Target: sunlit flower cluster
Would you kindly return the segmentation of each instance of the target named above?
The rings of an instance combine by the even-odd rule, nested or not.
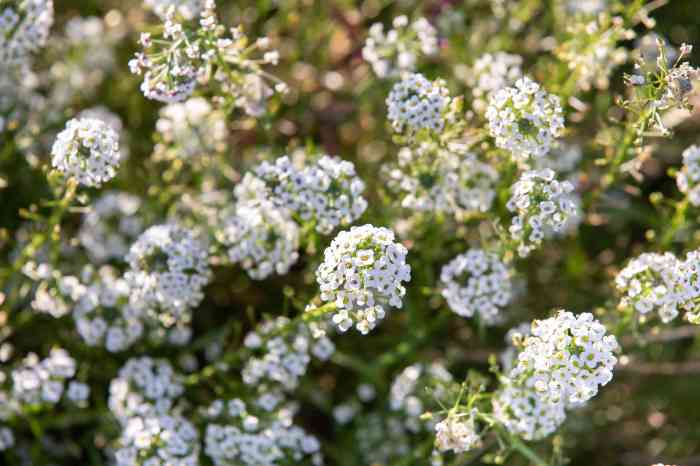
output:
[[[612,335],[607,334],[606,328],[589,313],[584,313],[577,315],[561,310],[554,317],[533,322],[530,336],[526,337],[523,343],[523,350],[519,353],[517,363],[509,373],[509,377],[525,388],[534,390],[544,401],[563,404],[566,408],[580,406],[597,394],[599,387],[605,385],[612,380],[614,367],[618,360],[613,354],[618,348],[616,338]]]
[[[118,134],[103,121],[95,119],[73,119],[68,122],[65,129],[58,135],[51,151],[53,167],[59,170],[67,176],[76,178],[80,184],[87,186],[98,186],[112,179],[115,175],[120,162],[119,141]]]
[[[422,55],[427,56],[435,55],[438,51],[438,42],[436,29],[424,18],[420,18],[409,24],[409,19],[403,15],[394,18],[392,22],[393,28],[385,33],[383,24],[375,23],[369,29],[369,35],[362,50],[362,57],[371,65],[374,72],[379,78],[398,77],[415,70],[418,60]]]
[[[481,114],[485,112],[491,95],[502,89],[513,85],[523,76],[522,67],[522,57],[504,52],[498,52],[494,53],[486,53],[478,58],[465,77],[468,85],[470,86],[473,100],[472,105],[475,111]]]
[[[53,0],[20,0],[12,2],[3,2],[0,6],[0,72],[4,68],[16,65],[26,65],[30,55],[45,45],[48,39],[50,29],[54,21]]]
[[[519,255],[524,258],[533,250],[540,245],[548,230],[555,232],[564,231],[570,218],[577,215],[578,209],[570,194],[574,191],[571,183],[567,181],[561,182],[555,179],[555,171],[548,169],[524,172],[513,187],[512,195],[507,204],[507,209],[515,214],[512,221],[509,231],[513,239],[517,242]]]
[[[489,211],[496,194],[495,187],[498,177],[497,171],[490,165],[479,160],[477,156],[460,145],[454,144],[445,149],[427,142],[414,147],[404,147],[399,151],[397,167],[389,170],[388,174],[390,187],[402,195],[401,206],[405,208],[422,211],[436,211],[452,213],[459,217]]]
[[[273,466],[290,464],[319,466],[323,463],[318,439],[307,433],[301,428],[293,424],[294,408],[288,405],[270,413],[257,413],[241,399],[215,400],[204,412],[208,420],[204,441],[204,453],[217,466],[229,466],[240,465],[251,466],[268,465]]]
[[[700,206],[700,147],[693,145],[684,150],[682,155],[683,159],[683,164],[682,168],[678,173],[676,179],[677,184],[680,191],[687,195],[689,202],[695,206]]]
[[[469,318],[476,315],[485,325],[493,325],[503,320],[502,310],[508,305],[512,298],[511,271],[495,254],[478,249],[472,249],[463,254],[460,254],[442,268],[440,278],[442,285],[442,294],[452,311],[461,316]]]
[[[482,446],[482,440],[477,430],[477,424],[475,418],[474,412],[469,413],[451,414],[437,424],[435,428],[436,434],[436,448],[442,452],[451,451],[455,453],[463,453],[478,448]]]
[[[394,241],[394,232],[385,228],[378,228],[371,225],[354,226],[348,231],[341,231],[324,252],[324,260],[315,273],[320,288],[322,301],[335,303],[336,309],[331,320],[343,332],[353,326],[364,335],[372,329],[385,317],[388,307],[402,308],[402,299],[406,292],[402,282],[408,282],[411,277],[411,268],[406,262],[407,249]]]
[[[421,130],[425,130],[438,133],[442,131],[445,126],[445,116],[451,101],[449,91],[442,80],[430,81],[420,74],[411,74],[394,85],[386,100],[386,104],[388,108],[388,118],[394,130],[398,133],[404,133],[410,136]]]
[[[523,77],[516,82],[514,86],[501,89],[491,96],[486,114],[490,133],[498,147],[509,151],[515,160],[526,163],[531,158],[543,157],[548,153],[556,139],[561,135],[564,128],[564,118],[559,98],[544,91],[539,84],[527,77]]]
[[[128,419],[118,440],[119,448],[115,451],[116,466],[199,466],[199,452],[200,448],[199,435],[194,425],[189,421],[181,416],[168,414],[168,415],[135,416]]]

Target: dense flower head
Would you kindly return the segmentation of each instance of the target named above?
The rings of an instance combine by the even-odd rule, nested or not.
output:
[[[115,191],[108,191],[96,199],[84,216],[78,235],[81,244],[88,254],[93,263],[102,263],[112,260],[121,260],[127,253],[130,246],[143,230],[143,222],[137,212],[141,206],[141,201],[139,197],[125,192]]]
[[[402,15],[394,18],[392,24],[393,28],[385,32],[383,24],[375,23],[369,29],[369,35],[362,50],[362,56],[371,66],[378,78],[397,77],[415,70],[418,58],[422,55],[428,56],[435,55],[438,51],[438,42],[436,29],[424,18],[420,18],[410,23],[407,17]]]
[[[227,248],[228,259],[233,263],[237,263],[243,268],[253,280],[262,280],[274,274],[282,275],[286,274],[299,258],[299,227],[291,218],[287,211],[274,205],[268,201],[258,202],[238,202],[231,211],[224,214],[221,228],[218,234],[220,242]]]
[[[544,399],[534,389],[519,385],[507,381],[495,395],[492,401],[494,418],[504,426],[511,433],[529,441],[541,440],[556,431],[566,418],[566,413],[563,404]]]
[[[577,315],[561,310],[554,317],[533,322],[530,336],[526,337],[523,343],[523,350],[519,353],[517,363],[509,373],[509,377],[521,385],[536,392],[545,401],[562,404],[566,407],[580,406],[597,394],[599,386],[603,386],[612,380],[614,367],[618,360],[613,353],[619,348],[614,335],[608,335],[604,326],[589,313],[584,313]]]
[[[386,104],[388,108],[388,118],[397,133],[405,133],[410,136],[421,130],[427,130],[431,132],[441,132],[445,126],[445,116],[451,101],[448,89],[442,80],[430,81],[420,74],[411,74],[394,85],[386,100]]]
[[[452,311],[461,316],[469,318],[476,314],[485,325],[493,325],[503,320],[502,312],[512,299],[511,271],[499,258],[496,254],[477,249],[472,249],[463,254],[460,254],[442,268],[440,278],[442,285],[442,294]]]
[[[544,91],[539,84],[527,77],[523,77],[516,82],[514,86],[501,89],[491,95],[486,113],[490,133],[498,147],[509,151],[515,160],[526,163],[531,158],[543,157],[548,153],[556,139],[561,135],[564,128],[564,118],[559,98]]]
[[[11,390],[9,394],[0,393],[0,398],[5,398],[2,409],[3,413],[0,417],[4,418],[9,417],[8,414],[14,412],[21,413],[22,406],[47,404],[52,405],[57,404],[64,394],[67,381],[76,375],[77,366],[76,362],[65,349],[53,348],[48,357],[42,360],[34,353],[30,353],[21,361],[20,365],[12,370],[10,375],[11,383]]]
[[[101,120],[83,118],[70,120],[63,131],[58,134],[51,151],[53,167],[70,177],[75,177],[80,184],[87,186],[99,186],[113,178],[120,163],[119,136],[113,129]]]
[[[644,253],[630,261],[618,274],[615,280],[616,287],[621,296],[620,307],[630,308],[639,313],[640,317],[645,316],[653,311],[658,314],[663,323],[668,323],[679,315],[678,304],[678,297],[676,292],[678,269],[680,264],[677,258],[671,253]]]
[[[508,210],[514,213],[509,232],[518,245],[518,252],[521,257],[526,257],[533,250],[540,245],[548,230],[559,232],[564,231],[570,218],[577,215],[578,209],[570,194],[573,192],[573,185],[568,181],[561,182],[555,179],[555,172],[550,169],[525,171],[513,187],[512,195],[507,204]]]
[[[335,346],[331,340],[324,335],[316,336],[306,324],[301,322],[296,324],[285,317],[278,317],[273,320],[267,320],[254,331],[247,334],[243,344],[254,353],[248,359],[241,373],[244,383],[258,387],[264,384],[274,386],[280,386],[284,389],[290,391],[296,388],[300,379],[306,372],[312,356],[324,361],[328,359],[335,350]]]
[[[165,359],[154,359],[150,357],[130,358],[119,371],[118,376],[111,381],[109,389],[109,407],[113,415],[123,424],[128,423],[130,418],[137,417],[149,418],[168,414],[173,407],[176,400],[183,392],[182,378],[173,368],[169,361]]]
[[[681,309],[686,312],[685,319],[694,324],[700,324],[700,250],[696,250],[688,252],[683,260],[679,262],[677,272],[675,278],[676,282],[675,297]]]
[[[155,314],[162,324],[168,327],[174,324],[192,308],[198,305],[204,297],[202,290],[211,278],[211,271],[208,262],[207,246],[197,238],[194,232],[175,224],[165,224],[149,227],[131,247],[126,257],[130,268],[124,276],[131,289],[131,304]]]
[[[337,226],[348,226],[360,217],[367,207],[367,202],[363,195],[365,184],[358,176],[353,163],[334,156],[321,155],[299,167],[295,166],[288,156],[277,158],[274,163],[264,162],[255,169],[255,175],[265,183],[266,190],[258,195],[269,199],[279,207],[289,210],[302,222],[313,222],[317,231],[323,234],[330,234]],[[238,192],[243,195],[243,191],[252,189],[244,184]],[[254,181],[243,178],[246,184]]]
[[[123,278],[119,277],[117,272],[113,267],[105,266],[96,271],[86,270],[82,275],[87,284],[76,297],[73,309],[73,317],[78,332],[88,346],[104,346],[109,352],[116,352],[125,350],[138,340],[142,335],[144,330],[143,317],[141,312],[129,303],[130,288],[128,284]]]
[[[144,6],[151,10],[162,19],[166,21],[170,9],[174,9],[174,15],[182,18],[188,20],[194,19],[201,12],[204,7],[204,0],[144,0]]]
[[[291,464],[300,465],[305,464],[319,466],[323,463],[318,439],[292,423],[295,410],[294,406],[285,406],[271,413],[258,413],[243,401],[235,398],[227,400],[216,400],[205,410],[205,415],[208,419],[204,441],[204,453],[217,466],[257,466],[266,465],[273,466]]]
[[[0,69],[14,65],[25,65],[31,54],[37,51],[46,44],[54,19],[53,0],[17,0],[12,2],[3,2],[0,6]]]
[[[683,168],[678,172],[676,180],[679,190],[687,195],[689,202],[695,206],[700,206],[700,147],[696,145],[692,145],[684,150],[682,155],[683,159]]]
[[[452,451],[455,453],[461,453],[482,447],[482,440],[477,428],[475,416],[476,409],[471,412],[449,415],[435,426],[436,438],[435,444],[437,449],[443,452]]]
[[[413,147],[404,147],[399,151],[397,167],[388,171],[389,187],[402,194],[401,207],[422,211],[436,211],[452,213],[459,217],[489,211],[495,197],[495,184],[498,179],[498,173],[492,166],[479,160],[477,156],[461,145],[453,144],[446,148],[437,147],[431,143],[427,142]]]
[[[379,228],[368,224],[354,227],[347,231],[340,232],[324,252],[324,260],[315,273],[320,288],[322,301],[335,303],[336,307],[332,320],[341,331],[346,331],[353,325],[363,334],[368,333],[385,316],[388,306],[400,308],[406,291],[402,283],[410,281],[411,273],[410,267],[406,262],[407,249],[399,243],[394,242],[394,233],[386,228]]]
[[[160,138],[155,149],[156,156],[171,158],[190,159],[197,156],[214,154],[222,151],[225,146],[227,132],[226,123],[223,113],[213,109],[211,105],[206,99],[199,97],[193,97],[181,103],[172,103],[162,108],[159,112],[159,118],[155,124]]]
[[[522,57],[504,52],[498,52],[494,53],[487,53],[479,57],[474,64],[465,77],[468,85],[470,86],[473,100],[472,105],[475,111],[482,115],[486,110],[490,96],[501,89],[511,86],[519,79],[523,76],[522,67]]]
[[[164,414],[160,415],[136,416],[130,418],[126,421],[118,441],[119,447],[115,452],[116,466],[198,466],[200,446],[199,435],[196,428],[191,422],[179,415],[173,414]]]

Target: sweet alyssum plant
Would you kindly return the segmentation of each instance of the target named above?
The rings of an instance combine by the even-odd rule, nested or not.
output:
[[[531,0],[446,2],[412,11],[365,2],[363,7],[321,5],[311,14],[307,2],[146,1],[130,9],[108,0],[100,17],[77,17],[74,9],[45,0],[0,0],[0,115],[3,211],[0,305],[0,454],[6,464],[116,464],[122,466],[344,465],[581,464],[595,430],[642,418],[660,432],[638,464],[651,464],[662,457],[698,454],[696,432],[687,428],[682,446],[667,445],[662,408],[641,417],[627,401],[644,402],[624,373],[637,367],[678,369],[678,384],[693,371],[692,356],[698,350],[681,346],[700,331],[700,241],[693,232],[697,216],[700,148],[691,130],[696,78],[691,45],[673,46],[653,30],[652,9],[661,5],[635,1],[542,2]],[[647,440],[622,441],[626,449],[646,448]]]

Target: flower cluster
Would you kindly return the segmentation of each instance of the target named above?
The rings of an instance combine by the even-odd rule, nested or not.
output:
[[[193,20],[204,9],[204,0],[144,0],[144,6],[152,11],[163,20],[167,20],[170,9],[174,9],[174,15],[182,18],[186,20]]]
[[[156,123],[156,129],[158,133],[158,142],[155,148],[155,155],[159,158],[167,158],[192,159],[197,156],[214,154],[222,152],[226,142],[227,130],[225,118],[222,112],[213,110],[211,105],[206,99],[199,97],[193,97],[181,103],[172,103],[162,108],[159,113],[159,118]]]
[[[430,387],[432,391],[430,398],[439,400],[446,398],[446,388],[454,379],[441,362],[434,362],[429,365],[421,364],[413,364],[405,368],[396,376],[391,385],[389,395],[389,409],[393,412],[399,414],[404,428],[409,432],[418,433],[426,429],[431,431],[434,426],[432,420],[422,420],[421,416],[426,411],[427,405],[430,400],[426,393],[426,388]]]
[[[242,378],[245,384],[261,387],[266,381],[273,385],[280,385],[286,390],[290,391],[296,388],[299,382],[299,378],[304,375],[311,360],[311,355],[323,361],[327,360],[335,350],[333,342],[324,335],[315,336],[305,323],[294,323],[284,316],[275,319],[266,321],[255,330],[247,335],[244,342],[246,347],[252,351],[253,355],[249,357],[241,373]]]
[[[553,143],[561,134],[564,128],[564,118],[559,98],[544,91],[539,84],[527,77],[523,77],[516,82],[514,86],[501,89],[491,96],[486,114],[490,133],[498,147],[509,151],[514,159],[520,162],[527,163],[530,157],[536,158],[545,156],[551,148]]]
[[[574,22],[568,29],[570,38],[562,43],[555,52],[562,61],[568,64],[569,69],[576,78],[576,84],[580,90],[588,91],[593,86],[599,89],[607,89],[609,85],[609,77],[615,67],[625,63],[628,57],[627,49],[616,46],[619,42],[633,39],[635,35],[633,31],[624,27],[624,19],[620,17],[611,18],[607,15],[600,15],[596,20],[581,22]]]
[[[467,84],[470,86],[473,100],[472,107],[477,113],[482,114],[486,111],[490,97],[496,92],[504,88],[514,85],[519,79],[523,77],[522,66],[522,58],[518,55],[509,54],[504,52],[498,52],[494,53],[487,53],[481,56],[475,61],[473,66],[465,76]]]
[[[131,247],[125,259],[130,268],[124,276],[131,289],[131,304],[154,314],[164,327],[169,327],[186,318],[189,310],[199,304],[203,298],[202,288],[210,281],[211,273],[208,262],[207,246],[198,239],[193,232],[175,224],[164,224],[151,227],[144,232]]]
[[[323,234],[330,234],[337,226],[348,226],[360,217],[367,207],[367,202],[362,195],[366,184],[357,176],[354,164],[334,156],[322,155],[300,168],[296,167],[287,156],[277,158],[274,163],[264,162],[255,169],[255,175],[265,183],[266,189],[261,191],[262,186],[253,179],[244,179],[243,186],[238,191],[239,197],[252,196],[271,200],[276,205],[291,212],[302,222],[310,221],[314,224],[317,231]]]
[[[205,445],[204,452],[213,462],[215,466],[228,466],[241,465],[252,466],[267,465],[274,466],[288,464],[321,466],[322,462],[319,440],[293,424],[293,417],[295,410],[292,406],[285,406],[274,412],[257,415],[241,399],[215,400],[205,412],[208,421],[204,440]]]
[[[93,202],[83,219],[78,235],[81,244],[87,252],[93,263],[104,263],[111,260],[120,260],[127,254],[129,247],[143,230],[143,221],[137,213],[142,203],[139,197],[121,191],[110,191],[103,194]]]
[[[621,295],[620,306],[624,308],[630,308],[639,313],[640,317],[645,316],[651,312],[657,312],[663,323],[668,323],[677,317],[679,313],[678,306],[678,297],[676,293],[678,270],[680,266],[678,259],[671,253],[658,254],[654,253],[644,253],[630,261],[618,274],[615,280],[616,288]]]
[[[440,80],[430,81],[420,74],[411,74],[394,85],[386,100],[386,104],[388,108],[388,118],[397,133],[406,133],[409,137],[421,130],[437,133],[441,132],[445,126],[445,117],[452,100],[444,82]]]
[[[472,249],[463,254],[460,254],[442,268],[440,278],[442,285],[442,294],[452,311],[461,316],[469,318],[477,314],[482,322],[486,325],[493,325],[503,320],[501,313],[504,307],[508,305],[512,298],[511,270],[494,254],[478,249]]]
[[[686,254],[685,259],[678,264],[678,269],[676,275],[676,293],[675,298],[679,304],[680,308],[686,312],[685,319],[694,324],[700,324],[700,272],[700,250],[695,250]]]
[[[67,176],[75,177],[80,184],[87,186],[99,186],[113,178],[120,163],[119,138],[117,133],[103,121],[95,119],[73,119],[68,122],[65,129],[58,135],[51,151],[53,167],[59,170]]]
[[[0,71],[15,65],[26,65],[30,54],[35,52],[46,44],[54,19],[53,0],[20,0],[13,2],[0,4]]]
[[[436,436],[436,448],[443,452],[452,450],[456,453],[463,453],[482,446],[481,436],[477,431],[477,426],[475,416],[475,410],[471,411],[473,412],[450,415],[440,422],[435,426]]]
[[[507,381],[495,395],[492,401],[494,418],[505,426],[508,431],[529,441],[535,441],[543,439],[553,433],[567,419],[563,403],[557,403],[544,399],[532,388],[511,383]]]
[[[509,377],[523,387],[534,390],[543,401],[563,404],[566,408],[579,406],[597,394],[599,386],[603,386],[612,380],[614,367],[618,359],[612,353],[618,349],[617,341],[614,336],[606,334],[606,328],[589,313],[584,313],[577,315],[561,310],[552,318],[533,322],[530,336],[526,337],[516,364],[510,372]]]
[[[226,247],[229,260],[234,263],[239,263],[247,272],[250,277],[255,280],[262,280],[275,273],[279,275],[285,275],[298,259],[299,235],[299,227],[291,218],[286,210],[277,207],[267,200],[258,202],[239,202],[234,206],[233,211],[225,213],[219,233],[219,241]]]
[[[683,159],[683,166],[677,175],[676,180],[679,190],[687,195],[689,203],[695,206],[700,206],[700,146],[692,145],[684,150],[682,155]]]
[[[138,417],[148,418],[166,415],[170,412],[176,399],[183,393],[184,389],[181,376],[175,372],[169,361],[164,359],[155,359],[148,357],[130,358],[119,371],[118,376],[111,381],[109,389],[109,407],[113,415],[125,426],[131,418]]]
[[[555,172],[549,168],[540,171],[534,170],[524,172],[513,187],[512,195],[507,204],[507,209],[515,214],[509,229],[511,235],[518,245],[518,252],[521,257],[525,257],[541,243],[548,229],[558,232],[564,231],[570,218],[577,215],[578,208],[570,195],[573,191],[573,185],[567,181],[561,182],[555,179]]]
[[[388,171],[389,187],[402,194],[401,207],[422,211],[438,211],[452,213],[459,217],[463,217],[473,213],[485,212],[489,210],[495,197],[495,184],[498,178],[497,171],[490,165],[480,161],[477,156],[461,145],[450,144],[448,148],[440,148],[428,141],[415,147],[404,147],[399,151],[398,166]]]
[[[394,232],[385,228],[378,228],[371,225],[355,226],[348,231],[341,231],[324,252],[324,260],[315,273],[321,292],[321,299],[326,302],[335,302],[336,308],[332,320],[343,333],[353,325],[363,334],[368,333],[386,314],[386,306],[401,308],[406,289],[400,283],[410,281],[411,270],[406,261],[407,250],[404,246],[394,241]]]
[[[402,15],[394,18],[392,23],[393,28],[385,33],[383,23],[374,23],[369,30],[369,35],[362,50],[362,57],[371,65],[374,72],[379,78],[398,77],[415,70],[417,59],[422,55],[428,56],[435,55],[438,51],[438,44],[437,33],[433,26],[424,18],[420,18],[409,24],[408,18]]]
[[[198,466],[200,445],[198,432],[191,422],[179,415],[160,415],[142,417],[137,416],[129,418],[118,441],[119,447],[115,452],[116,466],[122,466]]]
[[[92,346],[100,345],[112,352],[122,351],[128,348],[142,336],[144,329],[142,313],[129,303],[130,287],[124,279],[118,277],[116,270],[105,265],[96,273],[92,271],[85,271],[83,275],[85,280],[89,282],[88,286],[83,287],[76,298],[73,310],[73,318],[76,324],[76,329],[87,345]]]

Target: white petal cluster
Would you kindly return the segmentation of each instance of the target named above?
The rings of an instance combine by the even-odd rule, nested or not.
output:
[[[200,465],[199,458],[200,444],[198,431],[191,422],[179,415],[158,415],[160,416],[130,417],[126,423],[118,442],[120,448],[115,451],[116,466],[196,466]]]
[[[684,150],[683,155],[683,168],[678,172],[676,180],[678,188],[682,193],[686,194],[690,203],[694,206],[700,206],[700,147],[696,145],[692,145]]]
[[[183,227],[173,224],[164,224],[151,227],[145,231],[131,247],[126,257],[130,268],[124,276],[131,289],[132,304],[156,315],[163,325],[170,327],[186,316],[189,310],[199,304],[204,296],[202,290],[211,278],[211,271],[208,262],[207,246],[197,238],[193,232]]]
[[[206,411],[206,415],[210,419],[206,427],[204,452],[216,466],[273,466],[290,464],[319,466],[323,463],[320,451],[320,443],[316,438],[293,424],[294,409],[286,407],[272,413],[265,413],[258,415],[240,399],[216,400]]]
[[[481,56],[475,61],[473,66],[465,77],[467,82],[471,89],[473,99],[472,106],[477,113],[482,114],[486,111],[490,97],[496,92],[502,89],[513,85],[523,76],[522,67],[523,60],[519,55],[515,55],[502,52],[488,53]]]
[[[204,7],[204,0],[144,0],[143,4],[147,8],[153,11],[159,17],[165,21],[168,17],[168,13],[170,9],[174,9],[174,14],[186,20],[191,20],[198,16]]]
[[[502,262],[496,254],[477,249],[472,249],[463,254],[460,254],[442,268],[440,278],[442,289],[441,294],[446,300],[451,310],[460,316],[470,318],[476,314],[485,325],[493,325],[503,320],[502,310],[508,305],[512,298],[511,270]]]
[[[273,163],[264,162],[256,168],[255,173],[258,178],[264,181],[267,189],[262,195],[280,207],[289,210],[303,222],[312,221],[317,231],[323,234],[330,234],[337,226],[348,226],[360,217],[367,207],[367,202],[363,195],[365,184],[358,176],[352,163],[333,156],[323,155],[300,168],[296,167],[287,156],[280,157]],[[254,180],[244,180],[243,186],[237,190],[238,197],[251,196],[245,192],[256,191],[249,186]]]
[[[507,209],[515,214],[512,221],[509,231],[513,239],[517,242],[519,255],[524,258],[533,250],[540,245],[548,230],[555,232],[561,232],[565,230],[568,220],[573,216],[578,215],[578,209],[571,196],[573,185],[568,181],[561,182],[555,179],[555,172],[550,169],[525,171],[513,187],[512,195],[507,204]]]
[[[46,44],[54,19],[53,0],[18,0],[13,2],[3,2],[0,6],[0,72],[3,68],[15,65],[26,65],[31,54],[37,51]]]
[[[299,380],[306,372],[312,356],[324,361],[330,358],[335,349],[333,342],[325,336],[316,337],[306,324],[302,323],[295,324],[286,317],[279,317],[273,320],[266,321],[255,330],[247,335],[244,342],[246,347],[252,351],[253,355],[249,357],[241,373],[244,383],[253,386],[259,386],[266,383],[274,386],[278,385],[289,392],[298,386]]]
[[[619,348],[614,335],[608,335],[604,326],[589,313],[584,313],[577,315],[561,310],[553,318],[533,321],[531,335],[526,338],[516,364],[510,372],[509,377],[528,389],[532,389],[545,401],[563,404],[566,408],[580,406],[597,394],[599,386],[603,386],[612,380],[614,367],[618,360],[613,353]]]
[[[119,371],[118,376],[111,381],[109,389],[109,407],[113,415],[124,425],[131,419],[135,417],[151,418],[168,414],[172,409],[176,399],[183,393],[184,389],[181,376],[175,372],[169,361],[165,359],[155,359],[148,357],[130,358]]]
[[[66,382],[76,375],[76,362],[64,349],[53,348],[47,358],[40,360],[36,354],[30,353],[23,359],[19,367],[12,370],[10,375],[11,383],[11,391],[7,393],[0,393],[0,399],[2,399],[1,418],[5,419],[14,414],[23,414],[22,406],[47,404],[52,405],[57,404],[65,393]]]
[[[445,393],[445,385],[453,381],[453,377],[441,362],[434,362],[429,365],[421,364],[412,364],[401,371],[391,384],[389,396],[389,410],[401,415],[403,426],[409,432],[416,433],[433,428],[432,421],[421,420],[421,416],[428,407],[427,403],[442,398]],[[429,386],[432,389],[429,396],[426,391]]]
[[[389,186],[402,195],[401,204],[404,208],[422,211],[438,211],[452,213],[459,217],[490,210],[495,196],[495,184],[498,179],[498,173],[493,167],[480,161],[477,156],[462,146],[453,143],[446,149],[427,142],[414,147],[402,147],[398,155],[398,166],[388,172]]]
[[[119,136],[113,129],[101,120],[84,118],[70,120],[63,131],[58,134],[51,151],[53,167],[62,172],[67,176],[76,178],[80,184],[87,186],[99,186],[113,178],[120,163]]]
[[[369,28],[369,35],[362,50],[362,57],[371,65],[374,72],[378,78],[398,77],[415,70],[417,62],[421,55],[428,56],[438,54],[438,42],[436,29],[424,18],[420,18],[409,24],[409,19],[402,15],[394,18],[392,24],[393,28],[385,32],[383,24],[375,23]]]
[[[618,274],[615,280],[615,285],[621,296],[620,307],[631,308],[642,316],[654,312],[658,314],[663,323],[668,323],[679,315],[679,299],[676,293],[677,279],[680,264],[677,258],[671,253],[644,253],[630,261]]]
[[[399,243],[394,242],[394,234],[391,230],[370,225],[354,226],[348,231],[341,231],[324,252],[324,260],[315,273],[321,292],[321,299],[326,302],[333,302],[337,305],[331,321],[343,332],[354,326],[363,334],[367,334],[386,314],[386,305],[400,309],[406,290],[401,283],[410,281],[411,273],[410,265],[406,263],[407,249]]]
[[[78,235],[81,245],[85,248],[93,263],[102,263],[112,260],[122,260],[127,253],[130,246],[143,230],[143,222],[138,214],[141,204],[140,198],[125,192],[112,191],[102,194],[90,207],[83,219]]]
[[[560,136],[564,128],[564,119],[562,109],[558,97],[549,94],[541,88],[539,84],[527,77],[523,77],[516,82],[514,86],[501,89],[491,96],[486,114],[490,133],[498,147],[509,151],[515,160],[521,162],[527,162],[530,157],[536,158],[545,156],[550,150],[554,141]]]
[[[680,261],[676,275],[676,298],[682,310],[686,310],[685,319],[694,324],[700,324],[700,250],[696,250],[688,253],[683,261]]]
[[[219,240],[227,249],[228,258],[231,262],[240,264],[253,280],[262,280],[274,274],[285,275],[298,259],[299,237],[299,227],[291,218],[286,210],[277,207],[267,200],[258,202],[238,202],[230,213],[225,213],[219,235]]]
[[[130,288],[125,279],[119,278],[115,269],[106,266],[99,269],[97,273],[84,273],[89,284],[81,289],[75,299],[75,305],[73,309],[73,317],[79,334],[89,346],[102,346],[111,352],[123,351],[131,346],[142,336],[144,329],[142,313],[129,304]]]
[[[190,159],[197,156],[214,154],[221,152],[225,146],[227,131],[226,122],[222,112],[214,110],[206,99],[199,97],[193,97],[181,103],[171,103],[160,110],[156,126],[160,139],[155,148],[155,154],[160,157]]]
[[[517,361],[517,356],[519,351],[522,347],[525,338],[531,334],[531,322],[524,322],[510,329],[506,334],[504,338],[506,345],[506,349],[501,353],[500,358],[501,363],[504,373],[508,373]]]
[[[543,439],[556,431],[566,418],[566,412],[562,403],[557,403],[544,399],[534,389],[510,383],[506,383],[494,396],[492,401],[494,418],[505,426],[508,431],[528,441],[535,441]]]
[[[404,133],[410,136],[421,130],[426,130],[438,133],[442,131],[445,125],[445,114],[451,102],[449,92],[444,82],[440,80],[430,81],[420,74],[411,74],[394,85],[386,100],[386,104],[388,108],[388,118],[397,133]]]
[[[458,454],[482,447],[482,442],[481,437],[477,431],[477,427],[474,412],[456,415],[450,415],[436,425],[435,429],[436,437],[436,446],[438,450],[443,452],[452,451]]]

